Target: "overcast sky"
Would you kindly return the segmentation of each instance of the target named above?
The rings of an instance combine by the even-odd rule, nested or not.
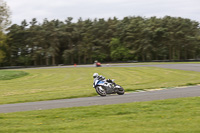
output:
[[[22,24],[21,23],[25,18],[29,23],[33,18],[37,18],[37,19],[41,24],[46,17],[48,20],[57,19],[64,21],[68,17],[73,17],[75,21],[82,16],[83,20],[90,18],[90,19],[99,18],[107,18],[115,16],[120,19],[127,16],[135,16],[150,17],[152,16],[163,17],[167,15],[177,17],[189,18],[200,22],[200,0],[4,0],[10,8],[12,14],[11,19],[12,17],[12,23]]]

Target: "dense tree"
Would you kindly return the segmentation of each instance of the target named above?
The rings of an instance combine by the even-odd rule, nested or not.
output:
[[[2,0],[0,0],[0,31],[3,31],[10,23],[10,15],[11,13],[8,6],[7,6],[6,2],[5,2]]]
[[[0,0],[0,63],[5,62],[9,61],[8,60],[8,58],[5,58],[9,56],[8,51],[8,47],[6,43],[7,37],[5,34],[5,30],[6,28],[10,23],[10,13],[11,15],[9,8],[6,3],[7,2],[5,2],[2,0]]]
[[[73,18],[69,17],[63,22],[58,20],[50,20],[45,19],[41,25],[34,17],[31,22],[27,23],[26,20],[22,21],[21,25],[14,24],[8,28],[8,33],[1,38],[7,37],[7,45],[1,48],[0,49],[4,49],[4,54],[0,55],[1,58],[5,57],[4,63],[12,65],[45,65],[68,64],[72,64],[76,63],[80,64],[93,63],[94,60],[98,60],[102,62],[135,60],[141,61],[164,60],[175,60],[200,59],[200,31],[198,22],[183,18],[166,16],[163,18],[152,17],[148,18],[137,16],[130,17],[132,16],[118,20],[116,17],[107,19],[95,19],[93,20],[89,19],[83,20],[80,18],[76,23],[72,22]],[[4,43],[5,45],[5,38]]]
[[[7,50],[7,46],[5,42],[6,41],[6,37],[4,33],[2,32],[0,32],[0,62],[1,64],[6,56],[6,52],[5,51]]]

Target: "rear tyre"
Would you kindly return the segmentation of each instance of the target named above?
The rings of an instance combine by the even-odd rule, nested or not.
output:
[[[125,92],[123,88],[124,87],[119,86],[121,87],[119,88],[117,94],[119,95],[123,95]]]
[[[95,87],[97,93],[101,96],[106,96],[106,91],[100,86],[96,86],[98,87]]]

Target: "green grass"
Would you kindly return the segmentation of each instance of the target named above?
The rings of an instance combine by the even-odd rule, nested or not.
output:
[[[67,108],[47,110],[21,112],[15,113],[0,114],[0,133],[22,133],[26,132],[31,133],[89,133],[87,132],[96,133],[148,133],[200,133],[200,127],[199,125],[200,121],[200,96],[195,98],[185,98],[165,100],[157,101],[132,103],[112,105],[82,107]]]
[[[167,69],[162,68],[150,67],[107,67],[97,68],[63,68],[41,69],[24,69],[23,71],[30,74],[23,77],[10,80],[0,80],[0,104],[13,103],[25,102],[58,99],[70,98],[83,97],[93,96],[98,95],[92,87],[93,80],[92,76],[95,71],[103,75],[107,78],[115,79],[116,82],[124,87],[126,91],[131,91],[145,89],[149,89],[170,87],[179,86],[199,84],[200,82],[200,73],[198,72],[187,71]]]
[[[19,78],[27,75],[29,74],[23,71],[7,71],[3,70],[5,71],[1,70],[0,71],[0,80],[9,80]]]
[[[117,65],[115,66],[120,65],[118,66],[122,65],[124,66],[125,65],[153,65],[168,64],[200,64],[200,62],[137,62],[133,63],[102,63],[105,65]]]
[[[139,62],[137,63],[115,63],[105,64],[103,65],[114,66],[141,66],[139,65],[143,66],[144,64],[144,66],[151,65],[157,65],[172,64],[200,64],[200,62],[145,62],[143,63]]]

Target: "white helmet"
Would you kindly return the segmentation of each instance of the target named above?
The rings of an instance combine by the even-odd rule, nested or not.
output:
[[[94,73],[93,76],[93,78],[95,78],[99,76],[99,74],[98,73]]]

